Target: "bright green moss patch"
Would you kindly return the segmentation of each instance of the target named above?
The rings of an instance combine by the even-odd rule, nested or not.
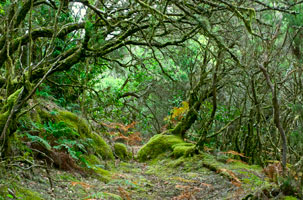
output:
[[[16,196],[19,197],[24,200],[43,200],[38,193],[29,189],[23,187],[19,187],[16,189],[17,193],[16,191]]]
[[[83,157],[87,163],[88,167],[89,168],[91,169],[96,173],[92,176],[94,176],[99,180],[103,182],[109,182],[111,179],[111,173],[109,171],[105,170],[99,166],[103,166],[101,160],[96,156],[92,154],[89,155],[84,155]]]
[[[286,196],[282,199],[285,200],[297,200],[297,198],[292,196]]]
[[[99,167],[97,167],[93,168],[93,169],[96,174],[96,178],[101,181],[107,183],[111,180],[111,174],[110,172]]]
[[[32,190],[16,184],[17,183],[13,183],[9,186],[1,186],[0,189],[0,200],[2,196],[2,199],[14,199],[12,195],[10,194],[9,194],[8,190],[14,191],[15,196],[19,199],[26,200],[43,200],[43,199],[40,195],[40,194]]]
[[[75,131],[79,133],[82,138],[88,137],[91,131],[88,124],[85,119],[82,118],[71,112],[64,110],[59,110],[57,114],[56,115],[57,121],[62,121],[66,123],[69,127],[74,129]]]
[[[91,138],[92,140],[92,150],[94,150],[96,155],[102,158],[103,159],[114,159],[114,157],[112,151],[110,147],[104,140],[101,136],[91,131],[88,124],[85,119],[79,117],[75,114],[68,111],[66,111],[60,110],[56,115],[57,120],[65,122],[69,127],[74,129],[80,136],[80,138]]]
[[[179,143],[184,143],[184,142],[180,137],[173,135],[165,135],[160,134],[153,136],[149,141],[149,142],[144,145],[139,151],[137,157],[138,160],[140,161],[144,161],[155,158],[159,155],[167,151],[172,151],[173,149],[173,145],[175,145]]]
[[[92,132],[89,125],[87,121],[79,116],[71,112],[64,110],[59,110],[57,107],[53,108],[58,110],[53,111],[49,112],[41,106],[37,108],[38,116],[41,120],[42,121],[40,122],[45,124],[51,121],[51,122],[56,123],[61,123],[63,122],[69,128],[76,132],[78,137],[81,139],[91,139],[91,142],[86,147],[90,149],[91,154],[95,154],[98,157],[102,159],[114,159],[113,153],[110,147],[104,140],[101,136],[97,134]],[[47,102],[42,102],[44,103],[46,107],[47,106]],[[91,157],[89,158],[84,158],[87,159],[93,158]],[[68,138],[71,139],[76,139],[74,138]]]
[[[114,156],[112,151],[110,147],[104,140],[101,136],[95,133],[91,133],[89,136],[93,141],[93,143],[92,147],[95,152],[95,154],[99,156],[103,159],[114,159]]]
[[[231,169],[246,169],[258,171],[262,171],[263,170],[261,166],[255,165],[249,165],[239,161],[235,161],[231,163],[230,166]]]
[[[131,159],[132,155],[131,152],[128,152],[126,145],[121,143],[115,143],[114,146],[114,150],[115,154],[119,159],[123,160],[127,160]]]
[[[7,102],[5,104],[2,109],[2,112],[4,112],[8,110],[10,110],[10,108],[12,108],[17,100],[17,99],[19,95],[22,90],[22,88],[20,88],[20,89],[16,91],[8,97]]]
[[[93,154],[88,154],[90,155],[85,155],[82,157],[86,160],[84,161],[87,161],[89,165],[95,165],[93,166],[100,165],[102,164],[99,158]]]
[[[178,158],[182,156],[189,157],[187,156],[192,156],[194,153],[195,148],[194,144],[188,143],[179,143],[177,144],[176,144],[172,146],[173,150],[173,154],[175,158]]]

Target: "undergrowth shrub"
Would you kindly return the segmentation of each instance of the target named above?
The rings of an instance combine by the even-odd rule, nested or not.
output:
[[[49,121],[43,124],[36,122],[31,121],[31,123],[23,124],[22,128],[28,129],[21,134],[29,143],[37,143],[41,145],[45,148],[50,151],[55,150],[68,153],[73,159],[78,160],[83,153],[87,153],[87,148],[92,142],[92,138],[79,138],[80,135],[75,131],[72,128],[68,127],[66,123],[61,121],[59,122],[53,122]],[[79,159],[82,160],[84,159]]]

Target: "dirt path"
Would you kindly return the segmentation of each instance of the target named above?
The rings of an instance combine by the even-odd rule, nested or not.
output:
[[[241,180],[241,183],[235,183],[227,178],[202,166],[200,157],[194,157],[192,161],[179,159],[177,160],[168,159],[158,160],[147,163],[139,163],[135,161],[127,162],[116,161],[115,166],[112,166],[111,180],[106,184],[98,180],[91,177],[83,178],[68,177],[69,182],[57,182],[56,199],[115,199],[138,200],[183,200],[208,199],[212,200],[217,199],[241,199],[255,190],[259,189],[266,186],[267,182],[263,182],[263,177],[254,170],[237,167],[230,164],[229,165],[234,167],[230,170]],[[60,179],[64,176],[65,172],[61,172]]]
[[[132,163],[120,163],[116,176],[120,178],[116,180],[121,184],[114,184],[110,183],[111,186],[109,188],[111,192],[119,191],[122,197],[123,195],[123,190],[129,194],[130,199],[160,199],[173,199],[177,200],[182,199],[222,199],[236,192],[240,189],[234,185],[227,179],[203,167],[194,171],[183,171],[182,167],[169,168],[163,163],[150,165],[134,162]]]
[[[106,184],[95,177],[83,177],[78,174],[72,174],[67,172],[51,169],[46,173],[45,169],[36,168],[26,171],[17,171],[9,173],[4,173],[7,177],[2,180],[10,180],[12,183],[2,183],[0,178],[0,185],[5,184],[13,186],[18,184],[23,191],[29,192],[36,191],[43,199],[78,200],[101,200],[105,199],[122,200],[183,200],[208,199],[212,200],[217,199],[241,199],[246,196],[261,188],[270,186],[268,182],[264,181],[264,176],[256,166],[250,166],[228,163],[223,163],[215,161],[211,161],[212,163],[217,162],[216,165],[232,174],[239,179],[238,183],[232,181],[227,177],[203,167],[204,157],[199,155],[192,158],[185,158],[173,159],[166,155],[156,160],[145,163],[139,163],[135,161],[124,162],[116,160],[116,163],[105,163],[104,166],[98,166],[110,171],[110,179]],[[11,174],[21,174],[15,177]],[[21,197],[18,199],[25,199]]]

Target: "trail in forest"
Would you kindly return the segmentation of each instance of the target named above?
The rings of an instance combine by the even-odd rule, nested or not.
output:
[[[161,167],[166,164],[161,162],[150,165],[143,163],[134,162],[128,163],[120,163],[117,167],[117,173],[112,177],[117,179],[110,182],[107,186],[110,192],[118,191],[121,196],[127,199],[127,195],[131,199],[172,199],[176,200],[187,199],[222,199],[225,197],[232,197],[240,192],[241,189],[234,185],[227,179],[201,166],[197,166],[197,170],[193,171],[183,171],[182,167],[172,168]]]
[[[54,169],[49,169],[49,176],[41,169],[36,168],[31,172],[23,172],[21,185],[25,186],[32,191],[40,193],[43,198],[55,200],[59,199],[63,200],[78,199],[87,200],[120,199],[131,200],[168,199],[172,200],[193,199],[222,199],[235,196],[240,194],[242,189],[234,185],[225,177],[221,176],[214,172],[200,166],[196,166],[195,170],[187,170],[187,167],[183,165],[176,167],[166,167],[167,160],[161,160],[149,163],[141,163],[134,161],[125,162],[116,160],[115,166],[111,166],[109,170],[112,172],[110,181],[105,183],[94,177],[83,177],[76,173],[71,173]],[[52,183],[50,187],[50,179]]]
[[[230,163],[220,165],[220,167],[226,167],[230,166],[231,171],[242,181],[243,185],[235,183],[226,177],[221,175],[217,171],[212,171],[202,166],[203,159],[202,155],[184,159],[183,158],[175,159],[171,158],[167,155],[163,155],[161,158],[150,161],[146,163],[140,163],[134,160],[126,162],[118,160],[105,162],[103,166],[98,166],[110,171],[110,179],[105,183],[96,177],[92,176],[84,177],[77,173],[72,173],[54,169],[49,169],[47,173],[44,168],[34,168],[29,171],[15,171],[7,174],[6,181],[13,174],[21,174],[18,183],[24,188],[31,192],[36,191],[43,199],[58,200],[56,199],[65,200],[75,199],[88,200],[101,200],[105,199],[122,200],[182,200],[208,199],[212,200],[217,199],[241,199],[252,192],[259,187],[264,186],[262,174],[258,174],[258,171],[247,167],[245,170],[245,165],[237,167]],[[16,179],[10,179],[13,183]]]

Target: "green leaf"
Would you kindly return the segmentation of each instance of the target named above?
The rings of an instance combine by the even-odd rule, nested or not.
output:
[[[51,145],[44,139],[38,136],[34,136],[29,134],[30,133],[26,133],[26,135],[28,138],[29,139],[33,142],[37,142],[42,144],[49,150],[51,150]]]

